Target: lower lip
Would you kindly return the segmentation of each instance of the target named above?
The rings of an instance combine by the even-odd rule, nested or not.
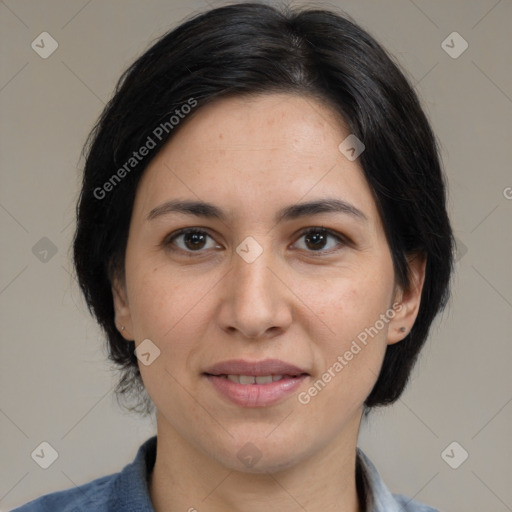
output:
[[[262,384],[241,384],[233,382],[225,377],[206,375],[208,380],[223,397],[240,406],[247,407],[263,407],[271,405],[291,395],[302,383],[309,375],[303,375],[293,378],[284,378],[278,381]]]

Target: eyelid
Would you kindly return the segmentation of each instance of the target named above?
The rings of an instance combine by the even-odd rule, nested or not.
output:
[[[297,240],[291,245],[293,245],[302,237],[310,233],[317,233],[321,232],[336,239],[341,246],[352,245],[352,241],[347,237],[341,233],[323,226],[310,226],[299,231],[295,236]],[[214,240],[214,237],[209,233],[208,229],[199,227],[185,227],[177,230],[166,236],[161,244],[165,247],[168,247],[172,245],[172,241],[179,236],[190,232],[202,234],[207,236]],[[314,250],[306,251],[308,255],[317,256],[328,255],[341,249],[335,248],[333,249],[313,251]],[[186,250],[177,247],[172,249],[174,251],[184,253],[190,256],[197,255],[202,255],[208,251],[200,249],[196,251]]]
[[[299,239],[306,235],[310,233],[317,233],[321,232],[338,240],[338,246],[334,248],[315,251],[311,250],[310,251],[306,251],[308,255],[317,256],[322,256],[329,255],[333,253],[337,252],[341,249],[339,246],[343,246],[352,245],[352,242],[343,234],[331,229],[327,228],[323,226],[310,226],[312,227],[305,228],[298,233],[297,239]]]
[[[171,241],[179,236],[190,232],[197,233],[205,235],[209,237],[215,241],[214,237],[211,235],[207,229],[199,227],[185,227],[172,232],[163,239],[162,244],[163,247],[169,247],[173,245]],[[207,252],[204,250],[193,251],[189,250],[185,250],[178,247],[170,249],[175,252],[179,252],[184,253],[188,255],[201,255]]]

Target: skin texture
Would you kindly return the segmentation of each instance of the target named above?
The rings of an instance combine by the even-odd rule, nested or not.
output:
[[[358,160],[349,161],[337,147],[350,133],[328,107],[311,98],[286,94],[271,94],[252,97],[225,98],[200,109],[183,122],[179,130],[148,166],[137,190],[127,246],[124,280],[113,283],[117,325],[124,325],[123,336],[137,345],[149,338],[162,352],[149,367],[139,363],[144,384],[157,409],[158,449],[150,490],[156,512],[181,510],[216,511],[300,510],[300,504],[309,511],[359,511],[355,480],[355,450],[364,402],[377,378],[387,345],[402,341],[416,319],[424,275],[424,262],[417,258],[411,261],[412,289],[403,291],[396,285],[391,256],[376,206]],[[268,407],[250,408],[234,405],[218,394],[202,373],[208,365],[237,357],[252,361],[278,357],[310,373],[298,390],[284,400]],[[395,303],[401,303],[386,324],[308,404],[299,403],[298,394],[305,391],[350,348],[357,335],[374,324]],[[365,214],[366,221],[344,213],[323,213],[275,223],[274,214],[285,206],[327,197],[345,200]],[[171,212],[148,220],[148,214],[156,207],[172,199],[204,200],[225,210],[226,221]],[[344,243],[331,236],[317,246],[300,233],[306,228],[325,226],[348,240]],[[209,233],[198,251],[185,235],[170,241],[172,232],[185,227],[201,228]],[[248,264],[235,250],[250,235],[264,250],[256,260]],[[249,469],[236,454],[250,441],[262,457]]]

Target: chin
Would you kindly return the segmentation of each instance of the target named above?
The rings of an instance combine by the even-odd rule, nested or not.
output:
[[[265,433],[246,432],[242,435],[237,435],[235,442],[231,437],[229,445],[215,451],[211,456],[220,464],[228,469],[239,472],[255,474],[274,473],[286,470],[296,465],[302,457],[297,448],[302,443],[294,442],[292,435],[284,438],[269,439],[268,435],[269,429],[266,429]]]
[[[231,458],[227,461],[217,461],[220,463],[226,468],[240,473],[253,474],[261,474],[276,473],[288,470],[298,464],[299,460],[294,450],[291,448],[289,453],[271,454],[261,451],[261,455],[255,457],[253,462],[247,461],[248,457],[246,454],[241,461],[238,457],[238,453],[236,458]]]

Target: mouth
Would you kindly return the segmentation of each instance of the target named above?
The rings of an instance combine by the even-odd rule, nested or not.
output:
[[[302,376],[308,375],[305,373],[294,375],[285,375],[281,374],[275,375],[244,375],[228,374],[230,375],[222,374],[213,374],[205,373],[205,375],[212,377],[216,377],[223,378],[235,383],[245,385],[258,385],[267,384],[280,381],[284,379],[297,379]]]
[[[307,371],[295,365],[274,359],[269,359],[262,361],[253,362],[242,360],[232,360],[218,363],[206,369],[202,374],[223,399],[242,407],[266,407],[282,401],[290,396],[310,375]]]
[[[249,361],[241,359],[234,359],[217,363],[205,369],[204,373],[209,375],[218,376],[224,376],[228,377],[232,376],[240,378],[251,377],[264,377],[268,379],[269,377],[279,379],[279,377],[294,377],[309,373],[306,370],[295,365],[278,359],[267,359],[259,361]],[[252,381],[247,381],[248,384],[252,384]]]

